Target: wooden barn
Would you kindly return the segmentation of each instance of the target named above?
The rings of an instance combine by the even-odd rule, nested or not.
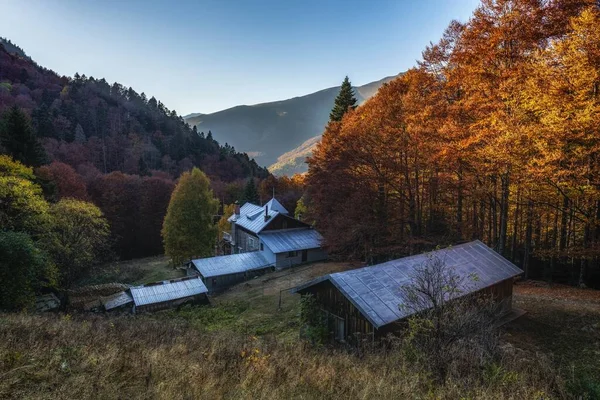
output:
[[[131,288],[130,291],[133,302],[133,312],[135,313],[161,310],[180,306],[184,304],[208,304],[207,294],[208,290],[202,281],[199,277],[188,277],[153,283]]]
[[[209,292],[213,292],[223,290],[240,282],[248,280],[274,269],[273,263],[267,260],[261,252],[256,251],[252,252],[205,258],[192,260],[188,266],[188,275],[193,276],[199,276]]]
[[[405,303],[402,287],[411,284],[416,268],[425,265],[431,257],[438,257],[460,277],[475,277],[463,294],[491,293],[496,301],[501,302],[504,312],[510,312],[512,305],[512,291],[514,278],[524,272],[478,240],[429,253],[407,257],[372,266],[326,275],[299,286],[291,291],[303,295],[312,294],[328,318],[330,328],[337,341],[348,341],[361,336],[375,338],[400,331],[403,326],[402,321],[413,314],[401,305]]]

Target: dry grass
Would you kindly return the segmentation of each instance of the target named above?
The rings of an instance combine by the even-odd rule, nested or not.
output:
[[[116,282],[136,285],[169,279],[178,278],[184,276],[185,272],[180,269],[174,269],[168,257],[164,256],[157,256],[139,259],[113,262],[92,268],[87,275],[80,280],[75,286],[81,286],[93,284],[99,284]]]
[[[174,320],[169,323],[149,317],[120,317],[88,316],[81,318],[58,315],[0,315],[0,398],[54,399],[58,398],[199,399],[250,399],[407,398],[441,398],[538,399],[551,393],[560,394],[560,385],[543,375],[548,374],[547,365],[535,359],[523,359],[510,352],[496,365],[479,377],[450,380],[441,386],[434,385],[427,375],[405,360],[399,350],[385,354],[375,351],[360,358],[346,352],[306,347],[301,343],[286,344],[269,336],[257,338],[224,332],[202,333],[185,323]]]
[[[596,327],[600,320],[600,307],[588,300],[595,292],[573,293],[565,298],[554,296],[550,287],[539,293],[534,285],[520,285],[515,288],[515,305],[528,311],[526,315],[508,325],[502,338],[502,357],[473,376],[448,379],[443,385],[435,384],[425,369],[409,361],[401,350],[393,350],[386,353],[376,350],[359,356],[340,350],[308,347],[299,340],[298,297],[282,292],[282,306],[279,310],[279,290],[325,273],[355,267],[348,264],[324,263],[308,268],[273,273],[240,285],[214,299],[215,307],[197,307],[142,316],[69,315],[59,314],[36,315],[0,314],[0,398],[15,399],[116,399],[288,399],[325,399],[344,398],[353,399],[404,398],[437,399],[515,399],[574,398],[583,393],[594,396],[594,376],[600,376],[600,335]]]

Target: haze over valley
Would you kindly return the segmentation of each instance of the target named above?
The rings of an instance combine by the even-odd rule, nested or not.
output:
[[[255,159],[259,165],[268,166],[270,173],[292,176],[293,174],[306,172],[307,168],[305,158],[310,155],[326,125],[335,99],[339,92],[339,86],[329,88],[313,93],[289,99],[254,105],[242,105],[214,113],[206,114],[197,113],[184,116],[186,122],[196,127],[199,132],[212,132],[214,138],[220,142],[234,146],[237,151],[244,152]],[[397,76],[392,76],[354,88],[354,92],[359,104],[372,97],[383,84],[392,80]]]

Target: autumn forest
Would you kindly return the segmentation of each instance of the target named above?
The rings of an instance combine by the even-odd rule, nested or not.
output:
[[[306,199],[331,251],[373,262],[478,238],[524,269],[526,277],[600,287],[600,28],[600,11],[594,1],[485,0],[467,23],[452,22],[439,42],[426,47],[418,67],[406,72],[403,76],[385,85],[373,99],[346,114],[341,122],[330,122],[321,142],[309,162]]]

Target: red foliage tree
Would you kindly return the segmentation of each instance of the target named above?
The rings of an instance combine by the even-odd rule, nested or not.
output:
[[[73,198],[81,200],[87,200],[88,196],[85,182],[81,176],[70,166],[60,162],[55,161],[50,164],[40,167],[35,172],[36,176],[50,185],[53,186],[54,192],[51,196],[52,200],[57,201],[63,198]]]

